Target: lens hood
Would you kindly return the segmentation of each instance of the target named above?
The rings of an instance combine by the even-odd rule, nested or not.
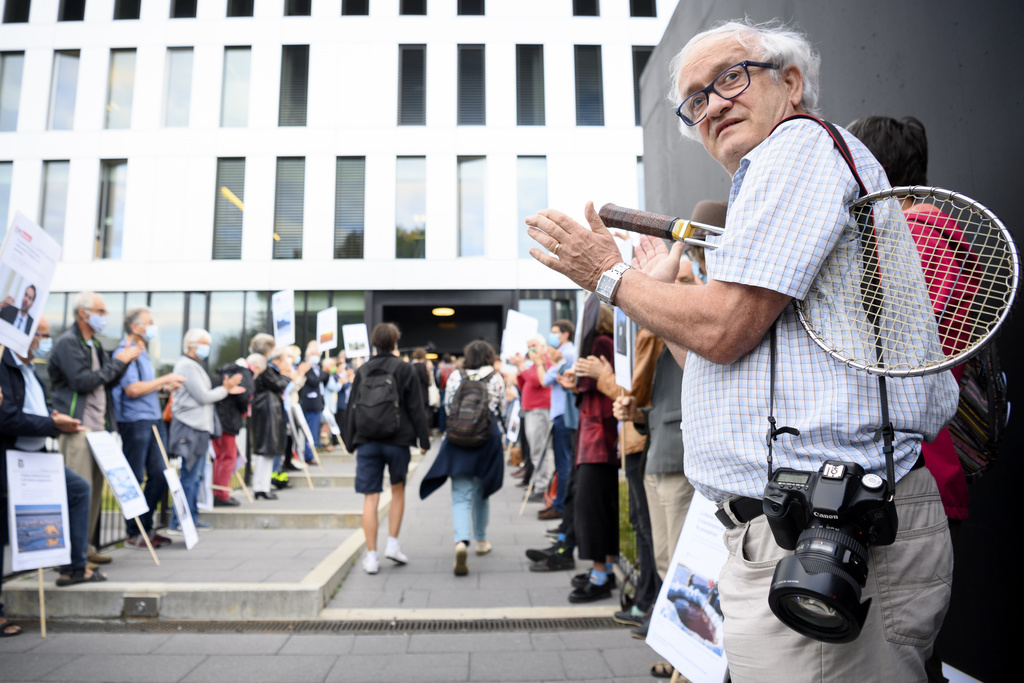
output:
[[[769,605],[774,615],[789,627],[801,634],[820,641],[834,643],[848,643],[858,637],[867,615],[871,599],[860,602],[861,589],[845,571],[834,572],[835,566],[813,559],[805,559],[794,555],[783,558],[776,567],[769,593]]]

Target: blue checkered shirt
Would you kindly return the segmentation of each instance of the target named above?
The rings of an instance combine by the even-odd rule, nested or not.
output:
[[[732,181],[726,231],[714,240],[719,247],[706,253],[710,279],[772,289],[801,301],[851,218],[849,208],[860,192],[855,179],[823,127],[809,120],[787,122],[742,159]],[[853,369],[827,355],[804,331],[790,302],[778,322],[774,413],[779,424],[799,429],[800,436],[782,435],[774,444],[773,466],[817,471],[826,458],[846,460],[884,476],[885,465],[881,442],[873,439],[882,422],[877,377]],[[735,363],[720,366],[691,353],[682,384],[682,427],[687,477],[702,494],[718,502],[733,496],[761,497],[767,480],[767,451],[765,440],[768,427],[770,350],[767,334],[757,347]],[[922,438],[932,440],[956,411],[958,391],[950,372],[924,377],[887,379],[890,418],[895,428],[896,480],[908,472],[919,456]],[[843,131],[860,176],[870,193],[889,187],[884,171],[860,141]]]

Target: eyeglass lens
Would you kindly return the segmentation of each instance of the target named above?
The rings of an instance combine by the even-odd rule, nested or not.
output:
[[[712,89],[724,99],[732,99],[738,95],[750,85],[749,73],[743,64],[737,64],[720,74],[711,85]],[[682,115],[691,122],[696,123],[705,116],[709,98],[709,93],[705,89],[690,96],[682,106]]]

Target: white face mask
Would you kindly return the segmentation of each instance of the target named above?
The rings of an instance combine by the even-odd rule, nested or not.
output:
[[[157,337],[159,333],[158,326],[154,324],[151,324],[146,326],[144,333],[141,335],[145,341],[149,342]]]
[[[197,345],[195,351],[197,358],[201,359],[205,359],[209,357],[211,347],[207,344],[200,344],[202,345]]]
[[[320,354],[309,354],[305,359],[312,364],[317,364],[320,359]]]

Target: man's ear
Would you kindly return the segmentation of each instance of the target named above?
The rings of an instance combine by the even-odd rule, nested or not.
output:
[[[783,79],[787,87],[788,98],[792,106],[798,111],[803,111],[801,105],[803,90],[803,79],[802,72],[794,65],[790,65],[783,73]]]

